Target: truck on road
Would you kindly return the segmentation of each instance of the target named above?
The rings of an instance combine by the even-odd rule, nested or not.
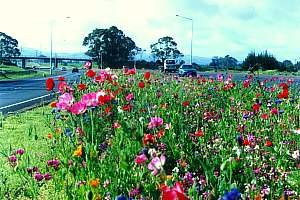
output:
[[[175,72],[177,71],[177,67],[176,60],[174,59],[166,59],[165,61],[164,59],[163,72]]]

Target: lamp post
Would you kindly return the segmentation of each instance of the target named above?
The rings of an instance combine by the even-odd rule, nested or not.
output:
[[[191,66],[192,64],[193,49],[192,51],[193,43],[193,19],[188,17],[177,15],[175,16],[188,20],[192,21],[191,22],[191,26],[192,24],[191,28],[192,32],[191,33],[191,45],[190,43],[191,47],[191,49],[190,62]]]
[[[51,30],[50,31],[50,75],[52,75],[52,54],[53,40],[53,34],[52,36],[53,30],[53,25],[54,21],[52,20],[50,23]]]
[[[51,20],[50,25],[51,28],[50,33],[50,75],[52,75],[52,65],[53,49],[53,25],[55,21],[56,20]],[[72,18],[68,16],[64,18],[69,19]],[[56,60],[56,57],[55,58]]]

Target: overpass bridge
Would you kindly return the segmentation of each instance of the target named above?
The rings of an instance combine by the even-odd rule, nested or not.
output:
[[[36,57],[24,56],[20,56],[18,57],[0,57],[0,61],[1,59],[16,60],[21,60],[22,64],[21,67],[24,68],[25,68],[26,64],[26,60],[42,60],[46,62],[50,62],[50,58],[48,57]],[[92,59],[80,58],[75,58],[57,57],[52,57],[51,59],[54,64],[55,68],[59,67],[58,66],[58,62],[61,61],[92,61]]]

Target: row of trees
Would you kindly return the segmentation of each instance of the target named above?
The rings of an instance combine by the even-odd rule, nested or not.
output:
[[[103,65],[111,67],[116,67],[128,64],[128,62],[133,60],[135,56],[143,51],[141,48],[137,47],[134,41],[115,26],[113,26],[107,29],[95,29],[84,38],[83,45],[88,47],[86,54],[94,59],[99,66],[103,62]],[[209,65],[216,68],[231,69],[242,68],[240,69],[254,71],[259,69],[268,70],[276,69],[282,71],[297,71],[297,65],[293,65],[291,61],[287,60],[280,62],[271,54],[266,51],[263,53],[258,54],[254,52],[250,52],[242,64],[238,64],[237,59],[228,55],[224,57],[213,57],[212,61]],[[184,56],[177,48],[177,44],[171,36],[165,36],[165,37],[159,38],[157,42],[150,45],[151,53],[155,59],[161,62],[168,58],[178,59]],[[0,65],[1,63],[1,57],[6,57],[10,56],[12,57],[20,55],[20,51],[18,48],[18,41],[10,36],[0,31]]]

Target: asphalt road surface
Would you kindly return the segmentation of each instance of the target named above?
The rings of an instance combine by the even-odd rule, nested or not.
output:
[[[18,111],[23,109],[43,102],[48,101],[52,98],[49,92],[46,90],[45,81],[48,78],[41,78],[37,79],[31,79],[11,81],[0,81],[0,113],[5,114],[12,112]],[[67,81],[78,81],[81,73],[74,73],[68,72],[63,75]],[[57,80],[58,76],[54,76],[55,84],[57,87],[58,82]]]
[[[13,81],[0,81],[0,113],[5,114],[11,112],[15,112],[32,106],[37,104],[41,104],[41,102],[49,101],[52,97],[48,91],[46,91],[45,82],[46,78],[42,78],[38,79],[32,79]],[[67,81],[79,81],[80,73],[72,73],[68,72],[63,75]],[[284,79],[291,78],[295,81],[294,85],[300,89],[300,76],[295,76],[293,77],[284,77]],[[233,79],[235,81],[245,80],[246,78],[245,74],[234,74]],[[197,74],[206,77],[212,76],[216,77],[218,73],[212,72],[200,72]],[[261,81],[265,79],[269,79],[273,77],[266,75],[262,75],[257,78]],[[56,81],[56,87],[57,85],[57,76],[53,77]],[[225,77],[227,75],[224,73]]]

